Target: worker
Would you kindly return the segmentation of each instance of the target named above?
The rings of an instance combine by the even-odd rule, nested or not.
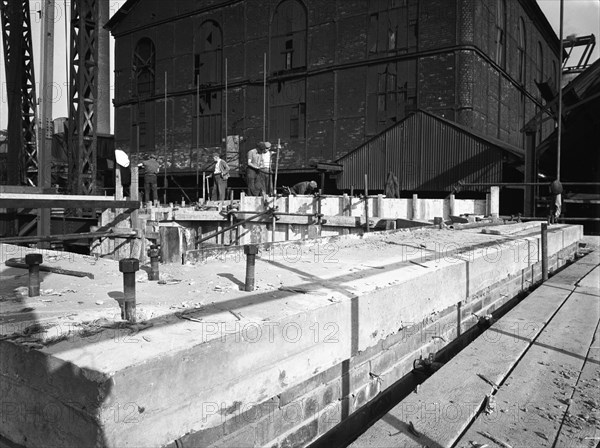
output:
[[[158,202],[157,183],[157,174],[160,168],[160,166],[154,154],[150,154],[148,159],[143,161],[139,166],[144,168],[144,180],[145,202],[148,203],[150,202],[150,193],[152,190],[152,200]]]
[[[550,217],[549,222],[552,224],[556,223],[561,214],[562,210],[562,198],[563,188],[561,183],[557,178],[549,185],[551,195],[550,212]]]
[[[400,198],[400,191],[398,179],[394,173],[388,172],[385,185],[385,194],[387,198]]]
[[[120,180],[122,187],[122,193],[123,197],[130,197],[131,175],[131,169],[129,156],[123,150],[117,149],[115,151],[115,160],[119,170],[120,176]]]
[[[317,192],[318,186],[317,182],[312,180],[310,181],[306,181],[298,183],[289,189],[289,193],[294,196],[299,195],[308,195],[313,194]]]
[[[225,160],[221,159],[219,153],[215,152],[213,156],[215,163],[214,173],[210,175],[214,180],[211,199],[214,201],[224,201],[225,197],[230,168],[229,167]]]
[[[272,153],[270,150],[271,146],[270,142],[259,142],[256,147],[248,152],[248,158],[247,179],[249,195],[254,196],[259,196],[265,194],[271,194],[272,190],[271,175],[271,161]]]

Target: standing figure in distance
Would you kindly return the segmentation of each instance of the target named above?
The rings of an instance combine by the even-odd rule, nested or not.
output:
[[[150,192],[152,191],[152,201],[158,201],[157,184],[157,174],[160,168],[159,164],[154,154],[151,154],[148,159],[143,161],[139,166],[143,167],[144,171],[144,180],[145,202],[148,203],[150,202]]]
[[[268,142],[259,142],[256,147],[248,152],[247,182],[250,196],[259,196],[265,193],[270,194],[272,188],[271,183],[270,169],[271,163],[271,156],[272,154],[270,150],[271,144]]]
[[[227,180],[229,177],[229,171],[230,169],[228,165],[224,160],[220,158],[220,154],[215,152],[213,155],[213,158],[215,162],[215,166],[213,176],[212,174],[214,180],[211,199],[214,201],[224,201],[226,192],[227,184]]]

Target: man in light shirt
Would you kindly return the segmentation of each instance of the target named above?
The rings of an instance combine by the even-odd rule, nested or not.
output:
[[[225,199],[227,184],[227,180],[229,177],[229,166],[225,161],[221,159],[219,153],[216,152],[212,155],[215,162],[214,174],[213,176],[214,180],[211,199],[214,201],[224,201]]]
[[[249,192],[249,195],[254,196],[258,196],[266,193],[270,194],[272,193],[271,170],[271,161],[272,151],[270,151],[271,145],[269,142],[259,142],[256,147],[248,152],[248,159],[247,180]]]

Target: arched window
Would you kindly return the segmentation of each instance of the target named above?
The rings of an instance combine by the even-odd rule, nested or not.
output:
[[[307,27],[307,15],[306,10],[303,4],[297,0],[284,0],[277,6],[271,26],[271,57],[270,64],[272,72],[279,72],[302,68],[306,67]]]
[[[544,80],[544,73],[543,52],[542,45],[538,40],[537,51],[536,59],[537,71],[537,77],[536,81],[541,82],[545,81]]]
[[[525,71],[526,49],[526,38],[525,23],[522,17],[519,19],[518,28],[518,80],[521,84],[525,82]]]
[[[497,3],[496,26],[496,55],[495,62],[502,67],[504,67],[505,61],[505,39],[506,21],[506,0],[498,0]]]
[[[196,43],[196,53],[194,56],[194,84],[199,83],[201,85],[222,84],[222,31],[218,23],[211,21],[206,21],[200,27]]]
[[[133,64],[135,87],[136,94],[140,97],[152,96],[155,91],[155,63],[156,57],[154,44],[150,38],[143,38],[138,41],[134,51]]]

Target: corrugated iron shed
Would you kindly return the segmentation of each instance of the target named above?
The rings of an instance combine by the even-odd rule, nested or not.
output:
[[[422,191],[448,191],[458,182],[502,182],[503,162],[509,159],[524,159],[524,151],[501,141],[477,133],[468,128],[421,110],[419,110],[336,161],[344,167],[337,180],[337,187],[342,190],[364,188],[364,175],[368,174],[370,190],[383,190],[387,173],[391,172],[398,176],[401,190]]]

